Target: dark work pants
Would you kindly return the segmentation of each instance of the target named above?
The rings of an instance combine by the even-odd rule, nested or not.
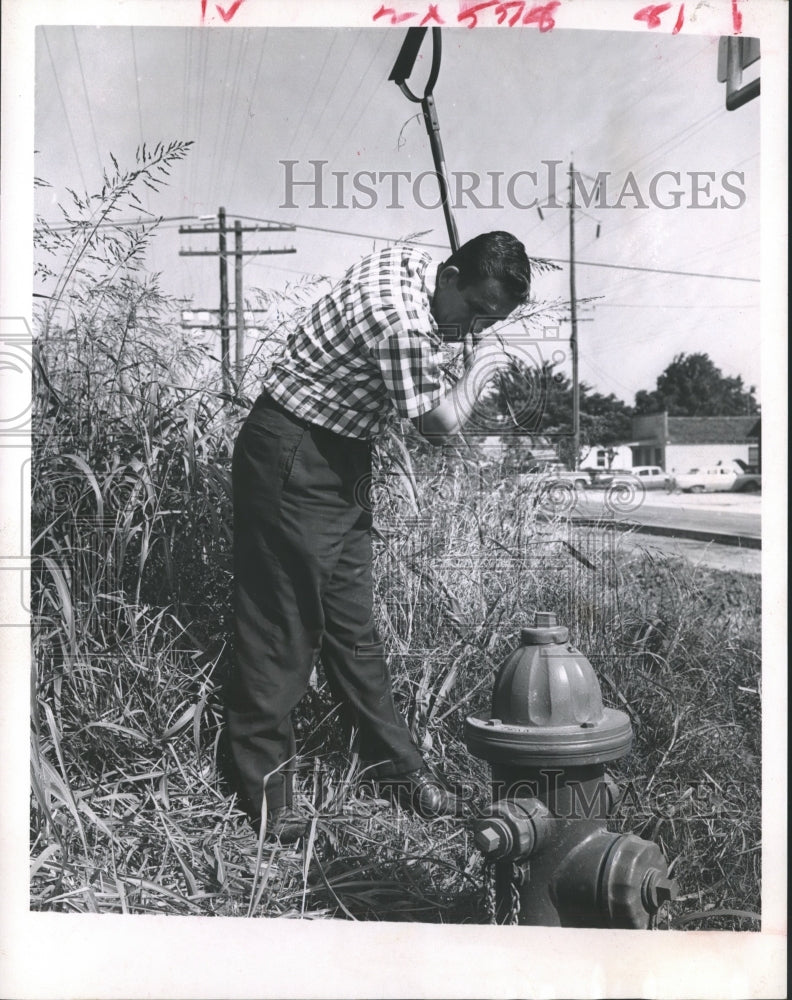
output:
[[[290,714],[305,693],[318,654],[333,693],[344,701],[358,727],[360,757],[378,767],[380,775],[415,769],[423,763],[404,722],[393,705],[390,676],[372,617],[371,513],[356,503],[370,474],[370,447],[367,441],[345,438],[297,419],[262,395],[239,433],[233,459],[235,608],[235,662],[225,690],[227,731],[244,807],[253,815],[259,814],[265,786],[268,810],[291,804],[295,743]]]

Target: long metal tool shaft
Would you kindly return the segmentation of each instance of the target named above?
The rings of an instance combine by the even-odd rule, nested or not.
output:
[[[455,220],[452,211],[445,159],[441,139],[439,122],[433,95],[429,94],[423,98],[421,103],[435,168],[441,193],[442,205],[452,251],[459,249],[460,243]]]
[[[452,211],[446,165],[440,134],[440,126],[433,94],[433,90],[439,73],[441,57],[441,37],[439,28],[432,28],[433,51],[430,73],[423,95],[419,96],[412,92],[406,82],[412,71],[427,28],[409,28],[406,37],[395,63],[389,78],[395,82],[410,101],[421,105],[440,191],[443,209],[451,247],[454,252],[459,248],[460,244],[457,228]]]

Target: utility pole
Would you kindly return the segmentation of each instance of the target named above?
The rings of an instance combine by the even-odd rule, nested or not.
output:
[[[242,269],[243,264],[242,229],[240,220],[236,219],[234,223],[235,243],[235,308],[236,332],[235,373],[237,380],[241,380],[244,357],[244,311]]]
[[[571,326],[570,347],[572,358],[573,403],[573,469],[577,471],[579,464],[580,436],[580,411],[578,360],[577,312],[576,303],[575,274],[574,187],[573,179],[574,175],[574,164],[570,161],[569,180],[569,236],[570,258],[570,284]]]
[[[226,247],[226,216],[224,207],[219,207],[218,212],[219,246],[220,313],[221,353],[221,365],[223,390],[227,395],[230,387],[229,342],[228,309],[228,285]]]
[[[238,219],[234,221],[235,246],[233,251],[228,250],[226,237],[228,232],[225,207],[219,207],[217,215],[217,225],[207,224],[203,226],[179,226],[179,233],[192,235],[205,234],[219,234],[218,250],[192,250],[180,249],[179,256],[215,256],[219,257],[220,305],[219,310],[196,306],[195,312],[219,313],[219,324],[198,324],[190,328],[219,329],[221,340],[221,364],[223,392],[230,393],[230,337],[227,258],[233,253],[235,260],[235,302],[234,306],[236,335],[235,372],[237,381],[241,378],[244,359],[244,322],[243,257],[291,253],[296,253],[296,247],[272,248],[256,250],[244,250],[242,244],[242,234],[248,232],[294,232],[296,227],[292,225],[269,223],[263,225],[243,226]]]

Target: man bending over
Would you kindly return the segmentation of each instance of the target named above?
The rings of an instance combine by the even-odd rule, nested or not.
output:
[[[427,440],[440,445],[462,431],[489,376],[510,364],[499,338],[482,332],[528,299],[531,267],[522,243],[506,232],[491,232],[472,239],[439,266],[415,245],[400,244],[364,258],[321,300],[289,336],[284,357],[273,364],[263,383],[263,391],[238,435],[233,460],[235,609],[235,662],[225,692],[227,730],[243,805],[257,825],[266,794],[268,835],[294,841],[306,823],[292,808],[292,783],[296,748],[290,715],[306,692],[314,663],[319,656],[332,691],[348,708],[358,728],[360,756],[382,785],[425,818],[457,812],[455,797],[425,764],[394,704],[388,668],[373,621],[371,513],[358,503],[355,486],[371,473],[371,438],[390,411],[410,420]],[[441,377],[442,342],[466,342],[466,371],[450,390]]]

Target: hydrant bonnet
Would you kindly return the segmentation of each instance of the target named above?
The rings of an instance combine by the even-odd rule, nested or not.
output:
[[[505,661],[498,674],[493,691],[491,716],[471,716],[465,722],[465,740],[472,753],[490,762],[541,767],[597,764],[624,757],[632,744],[632,727],[625,713],[604,707],[599,683],[592,666],[583,654],[568,642],[568,630],[556,623],[555,615],[549,612],[538,612],[533,626],[522,630],[521,644]]]

